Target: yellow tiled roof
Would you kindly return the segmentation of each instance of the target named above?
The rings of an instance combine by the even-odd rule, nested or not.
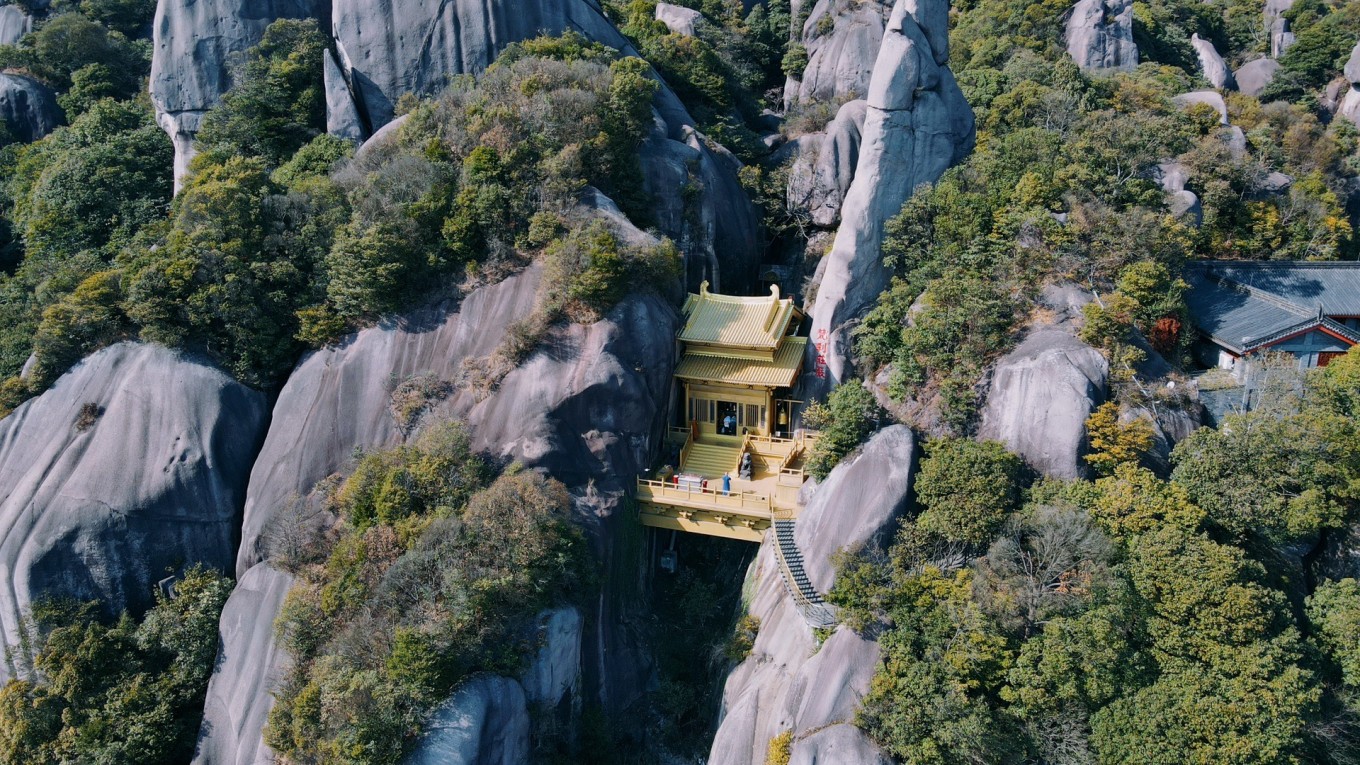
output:
[[[709,292],[705,281],[699,294],[690,294],[684,306],[687,321],[678,338],[683,342],[771,351],[779,345],[795,315],[796,310],[790,298],[780,299],[777,286],[772,287],[770,295],[758,297],[744,297],[721,295]]]
[[[786,337],[775,353],[774,361],[765,361],[686,353],[680,362],[675,373],[676,377],[694,381],[717,382],[768,388],[784,388],[793,386],[801,369],[808,338],[796,337]]]

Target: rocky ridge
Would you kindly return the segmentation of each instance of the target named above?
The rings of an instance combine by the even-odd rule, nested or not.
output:
[[[947,0],[898,0],[888,22],[866,99],[866,113],[855,174],[840,210],[842,221],[830,253],[824,259],[815,302],[809,307],[814,341],[808,366],[816,375],[812,387],[824,389],[848,377],[849,328],[874,303],[889,281],[880,254],[884,223],[897,212],[919,184],[934,182],[947,168],[971,152],[974,140],[973,114],[947,65]]]

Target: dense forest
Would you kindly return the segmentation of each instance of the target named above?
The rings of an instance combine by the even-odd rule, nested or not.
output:
[[[1360,35],[1360,5],[1336,0],[1298,0],[1286,14],[1297,40],[1260,96],[1227,93],[1225,110],[1176,98],[1207,87],[1190,38],[1195,33],[1237,63],[1270,49],[1255,0],[1152,0],[1132,5],[1141,63],[1129,72],[1084,73],[1062,47],[1066,1],[961,0],[950,11],[951,68],[977,118],[977,149],[889,220],[882,255],[893,281],[854,333],[855,378],[807,409],[806,423],[822,432],[808,468],[820,480],[886,422],[905,422],[927,441],[914,484],[915,505],[885,549],[843,550],[831,599],[846,626],[878,642],[884,655],[855,723],[904,764],[1360,763],[1360,584],[1333,560],[1349,552],[1360,506],[1360,350],[1307,375],[1284,364],[1258,406],[1184,438],[1164,465],[1151,460],[1152,425],[1133,412],[1191,406],[1181,392],[1195,331],[1185,300],[1187,264],[1196,259],[1355,260],[1360,130],[1322,104]],[[202,355],[247,385],[274,394],[303,355],[401,311],[470,292],[537,263],[547,275],[533,311],[516,322],[490,364],[469,369],[456,385],[485,393],[534,352],[553,327],[596,321],[631,293],[651,292],[674,304],[682,293],[680,244],[626,241],[580,202],[589,187],[608,197],[642,230],[653,223],[639,155],[663,80],[709,138],[742,160],[741,181],[762,215],[765,257],[812,272],[827,243],[786,194],[791,157],[777,147],[830,121],[840,103],[784,103],[783,82],[808,66],[808,50],[789,34],[808,18],[784,1],[680,0],[705,19],[694,36],[672,33],[649,0],[603,3],[640,59],[570,33],[511,44],[482,75],[457,75],[438,93],[401,100],[402,126],[386,143],[361,148],[326,133],[325,33],[313,20],[277,20],[238,65],[230,91],[205,118],[184,188],[174,194],[173,150],[146,94],[153,4],[143,0],[85,0],[35,8],[35,30],[0,51],[0,66],[35,78],[56,91],[65,124],[33,144],[6,140],[0,162],[0,416],[43,392],[86,355],[129,338]],[[296,577],[274,631],[295,661],[276,696],[264,738],[289,763],[398,763],[429,713],[472,673],[516,669],[528,648],[525,625],[545,607],[588,599],[600,581],[562,483],[476,453],[463,426],[446,422],[395,448],[357,452],[350,469],[316,488],[334,525],[318,532],[300,501],[269,534],[270,560]],[[0,763],[184,763],[191,755],[230,580],[196,568],[144,615],[111,619],[95,605],[55,600],[34,608],[22,652],[33,674],[0,690]],[[1073,283],[1102,297],[1086,306],[1080,337],[1110,362],[1111,396],[1086,422],[1088,479],[1041,478],[998,442],[976,440],[985,374],[1039,316],[1044,287]],[[715,685],[748,651],[758,624],[735,616],[740,555],[716,545],[695,554],[704,566],[659,586],[651,634],[659,663],[648,723],[666,756],[702,757],[713,725]],[[656,751],[628,750],[590,709],[580,740],[560,730],[537,741],[544,761],[656,761]],[[415,378],[394,390],[393,416],[404,429],[450,391],[442,380]],[[1174,160],[1194,180],[1199,210],[1172,211],[1157,168]],[[769,762],[786,762],[789,740],[773,741]],[[1152,379],[1154,356],[1177,370]]]

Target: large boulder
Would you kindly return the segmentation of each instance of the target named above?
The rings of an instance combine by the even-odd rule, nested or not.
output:
[[[1271,58],[1259,58],[1242,65],[1234,73],[1234,78],[1241,93],[1255,97],[1260,95],[1273,80],[1280,67],[1279,62]]]
[[[818,0],[808,16],[799,37],[808,54],[808,64],[800,75],[790,77],[785,90],[786,105],[792,106],[800,102],[828,102],[846,98],[865,97],[892,7],[892,0]]]
[[[1203,90],[1181,94],[1173,97],[1172,102],[1181,109],[1188,109],[1194,106],[1201,105],[1210,107],[1218,114],[1221,125],[1225,126],[1229,124],[1229,116],[1226,102],[1221,94],[1212,90]]]
[[[370,130],[375,130],[393,119],[397,100],[404,94],[428,95],[443,88],[451,75],[480,72],[490,65],[507,45],[543,34],[555,35],[571,29],[591,39],[622,50],[629,44],[605,16],[595,0],[334,0],[331,9],[332,29],[345,77]]]
[[[258,43],[269,24],[280,18],[319,18],[318,0],[160,0],[153,23],[153,53],[149,88],[159,123],[171,138],[175,147],[175,182],[178,189],[194,153],[193,142],[204,115],[232,85],[232,68],[238,65],[245,51]]]
[[[287,654],[276,644],[273,615],[278,613],[293,580],[292,576],[262,563],[253,567],[241,577],[223,609],[219,624],[219,643],[217,661],[207,689],[203,720],[192,765],[262,765],[273,761],[272,753],[262,740],[262,732],[274,700],[270,692],[290,667]]]
[[[0,7],[0,45],[13,45],[18,43],[24,35],[29,33],[32,29],[32,18],[20,7],[16,5],[5,5]]]
[[[1081,342],[1075,335],[1075,315],[1085,294],[1070,300],[1072,290],[1060,292],[1050,288],[1043,300],[1062,317],[1057,323],[1032,326],[1020,346],[997,362],[993,371],[978,436],[1000,441],[1043,475],[1061,478],[1075,478],[1083,474],[1083,455],[1086,447],[1085,422],[1093,410],[1104,401],[1109,364],[1100,352]]]
[[[583,628],[583,617],[576,608],[567,606],[546,611],[539,615],[537,641],[538,651],[519,677],[528,705],[547,711],[552,711],[566,704],[569,708],[578,698],[577,692],[581,673],[581,655]]]
[[[25,670],[20,638],[29,604],[46,595],[100,601],[108,615],[141,611],[153,604],[156,584],[197,563],[230,572],[247,474],[266,421],[264,398],[216,369],[158,346],[124,343],[100,351],[77,365],[44,394],[23,404],[0,423],[0,570],[5,586],[0,589],[0,625],[9,650],[1,677]]]
[[[1191,37],[1191,44],[1194,49],[1199,60],[1203,77],[1215,88],[1232,90],[1238,88],[1233,74],[1211,41],[1200,38],[1196,32]]]
[[[698,27],[703,23],[703,15],[699,11],[682,6],[661,2],[656,5],[655,18],[663,23],[672,33],[688,36],[695,36]]]
[[[0,116],[11,139],[25,143],[30,143],[43,137],[63,123],[64,115],[57,103],[55,92],[45,84],[27,76],[10,73],[0,73]]]
[[[478,675],[467,681],[424,722],[425,734],[408,757],[403,760],[404,765],[520,765],[530,761],[530,717],[523,688],[515,680],[491,675]]]
[[[1130,70],[1138,65],[1138,50],[1133,38],[1133,0],[1078,0],[1066,24],[1066,42],[1069,55],[1083,70]]]
[[[1353,49],[1347,62],[1344,67],[1344,74],[1349,86],[1345,91],[1340,100],[1337,113],[1349,119],[1358,126],[1360,126],[1360,41]]]
[[[815,133],[797,138],[788,151],[797,152],[791,168],[786,200],[791,208],[806,210],[815,225],[826,228],[834,227],[839,221],[841,206],[854,178],[867,111],[867,101],[855,100],[843,105],[824,133]]]
[[[1263,10],[1263,16],[1266,29],[1270,36],[1270,57],[1279,59],[1296,40],[1294,33],[1290,30],[1288,21],[1285,17],[1285,13],[1291,9],[1296,0],[1266,0]]]
[[[750,656],[730,673],[725,685],[721,718],[708,761],[712,765],[758,765],[764,763],[770,739],[786,731],[793,731],[792,761],[808,763],[876,763],[889,761],[862,732],[850,723],[881,661],[878,644],[841,626],[819,646],[815,635],[786,592],[770,538],[764,541],[748,576],[755,581],[749,613],[761,622]],[[797,521],[795,534],[808,574],[820,591],[830,586],[834,573],[830,558],[839,549],[884,543],[909,503],[909,485],[916,454],[912,433],[899,424],[877,433],[860,453],[846,460],[818,487]]]
[[[930,41],[942,38],[937,30],[927,34],[910,10],[918,6],[911,0],[898,0],[886,29],[866,101],[866,114],[855,175],[841,210],[842,222],[824,266],[811,312],[813,342],[805,395],[817,396],[847,377],[849,329],[877,300],[890,278],[880,256],[884,225],[920,185],[935,182],[945,170],[973,150],[974,116],[948,67],[937,63],[947,51],[938,50]],[[924,19],[940,19],[940,13],[919,7],[916,12]]]
[[[343,73],[332,52],[324,52],[323,79],[326,97],[327,113],[326,127],[329,134],[356,142],[361,142],[367,137],[367,132]]]

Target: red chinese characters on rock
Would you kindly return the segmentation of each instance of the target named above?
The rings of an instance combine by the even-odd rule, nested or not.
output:
[[[817,334],[816,341],[814,346],[817,352],[815,362],[814,371],[817,378],[824,379],[826,376],[827,365],[826,360],[826,354],[829,338],[829,334],[827,329],[820,329]]]

